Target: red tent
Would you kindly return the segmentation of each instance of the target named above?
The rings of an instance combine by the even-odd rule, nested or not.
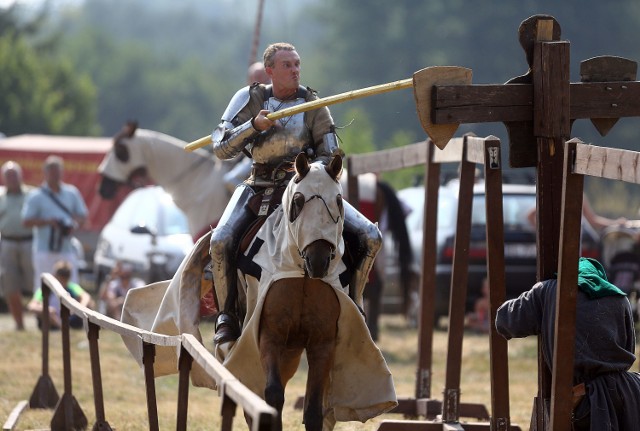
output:
[[[97,190],[101,178],[98,172],[98,168],[107,151],[111,150],[112,138],[38,135],[26,134],[0,139],[0,165],[9,160],[15,161],[22,167],[24,183],[37,187],[43,180],[43,163],[49,155],[58,155],[64,159],[63,181],[75,185],[81,193],[89,211],[89,215],[78,235],[88,252],[92,253],[95,248],[98,234],[131,189],[123,186],[114,200],[105,200],[101,198]]]

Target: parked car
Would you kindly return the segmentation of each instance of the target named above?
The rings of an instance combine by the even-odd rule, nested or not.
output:
[[[116,261],[130,262],[133,266],[135,273],[149,283],[155,281],[171,278],[184,258],[190,251],[194,244],[192,237],[189,232],[186,215],[175,204],[171,196],[161,186],[151,186],[134,190],[124,200],[101,232],[94,257],[94,266],[96,273],[96,286],[98,287],[114,266]]]
[[[536,207],[536,189],[535,185],[503,184],[503,209],[505,252],[505,277],[507,298],[514,298],[531,287],[536,281],[537,265],[536,267],[537,250],[535,229],[527,217]],[[437,248],[433,252],[437,254],[436,267],[436,301],[435,305],[436,323],[444,316],[448,316],[450,288],[458,203],[458,182],[453,185],[444,185],[439,188],[438,209]],[[481,296],[481,288],[483,280],[486,276],[486,221],[484,184],[475,184],[473,194],[471,232],[468,253],[469,262],[466,311],[472,311],[476,300]],[[398,197],[411,206],[412,210],[406,220],[414,252],[416,267],[421,268],[422,262],[424,187],[412,187],[398,191]],[[598,235],[593,228],[583,221],[582,247],[581,254],[587,257],[600,258],[600,243]],[[386,275],[391,278],[391,284],[397,271],[393,262],[387,259]]]

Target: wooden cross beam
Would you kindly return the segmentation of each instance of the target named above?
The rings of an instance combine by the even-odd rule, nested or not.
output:
[[[558,269],[558,260],[564,143],[569,139],[573,120],[589,117],[601,134],[605,135],[620,117],[640,116],[640,82],[636,81],[636,63],[619,57],[598,57],[581,63],[581,83],[570,83],[570,42],[560,40],[560,24],[550,15],[535,15],[522,22],[519,28],[519,41],[525,52],[529,69],[526,74],[512,79],[505,84],[492,85],[452,84],[434,84],[431,93],[429,126],[441,127],[465,123],[502,122],[508,128],[510,151],[510,166],[515,167],[537,167],[537,212],[538,276],[540,280],[550,278]],[[531,430],[547,429],[548,410],[545,405],[550,393],[550,376],[539,354],[539,392],[532,422]],[[555,430],[570,430],[570,417],[556,418]],[[420,115],[423,126],[432,139],[438,143]],[[449,137],[440,135],[436,137],[446,143]],[[417,106],[419,113],[425,110],[425,106]],[[432,73],[437,74],[437,68],[432,68]]]

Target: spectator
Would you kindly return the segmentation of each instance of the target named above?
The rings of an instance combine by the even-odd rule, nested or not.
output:
[[[594,259],[580,258],[578,265],[578,285],[576,301],[576,323],[573,383],[574,387],[574,430],[637,430],[640,423],[640,410],[637,405],[640,398],[640,374],[628,371],[635,360],[635,330],[630,303],[623,291],[608,281],[602,265]],[[538,283],[515,299],[507,301],[498,309],[495,323],[497,331],[507,339],[532,335],[540,335],[544,361],[552,369],[555,324],[557,280],[549,279]]]
[[[130,289],[140,287],[146,284],[143,279],[133,276],[133,267],[131,263],[117,262],[107,279],[104,283],[100,294],[101,300],[106,304],[106,315],[120,321],[122,308],[127,293]]]
[[[52,272],[54,263],[63,260],[70,262],[72,268],[71,279],[74,283],[78,282],[78,260],[71,241],[74,232],[85,220],[88,212],[86,205],[78,189],[73,185],[62,182],[63,166],[63,161],[61,157],[51,155],[44,162],[44,181],[41,186],[31,191],[27,197],[22,212],[22,219],[25,226],[33,228],[34,238],[34,251],[35,289],[39,288],[41,274],[45,272]]]
[[[592,228],[595,229],[596,233],[601,234],[604,229],[611,226],[619,226],[623,225],[627,222],[626,218],[622,217],[615,219],[608,218],[598,214],[594,211],[586,194],[583,194],[583,200],[582,211],[583,219],[587,221]],[[527,219],[532,227],[536,228],[536,208],[534,207],[527,215]]]
[[[15,322],[16,330],[24,330],[22,292],[33,292],[33,280],[34,274],[32,258],[32,230],[22,225],[21,212],[25,198],[31,187],[23,184],[21,166],[15,162],[7,161],[0,169],[5,187],[0,194],[0,288],[5,297],[10,312]]]
[[[71,281],[72,267],[69,262],[62,260],[55,263],[53,267],[53,274],[60,283],[71,296],[82,305],[91,309],[95,308],[94,302],[90,295],[78,284]],[[57,329],[61,327],[60,306],[60,300],[54,293],[49,296],[49,321],[52,329]],[[38,323],[38,327],[42,328],[43,298],[43,294],[41,288],[37,288],[33,297],[27,306],[28,310],[36,315]],[[71,314],[69,323],[72,328],[82,328],[83,323],[81,318]]]
[[[490,328],[490,317],[489,288],[488,279],[485,277],[482,282],[482,286],[481,290],[482,296],[475,301],[474,306],[474,311],[467,315],[467,327],[472,330],[481,333],[488,333]]]

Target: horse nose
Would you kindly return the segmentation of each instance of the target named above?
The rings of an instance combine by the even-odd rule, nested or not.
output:
[[[334,255],[333,248],[329,242],[323,240],[319,240],[313,242],[306,248],[302,254],[304,260],[305,270],[307,274],[310,278],[323,278],[328,274],[329,268],[333,255]]]
[[[331,261],[330,257],[321,258],[305,256],[305,267],[307,274],[310,278],[320,279],[325,277],[328,273],[330,262]]]

